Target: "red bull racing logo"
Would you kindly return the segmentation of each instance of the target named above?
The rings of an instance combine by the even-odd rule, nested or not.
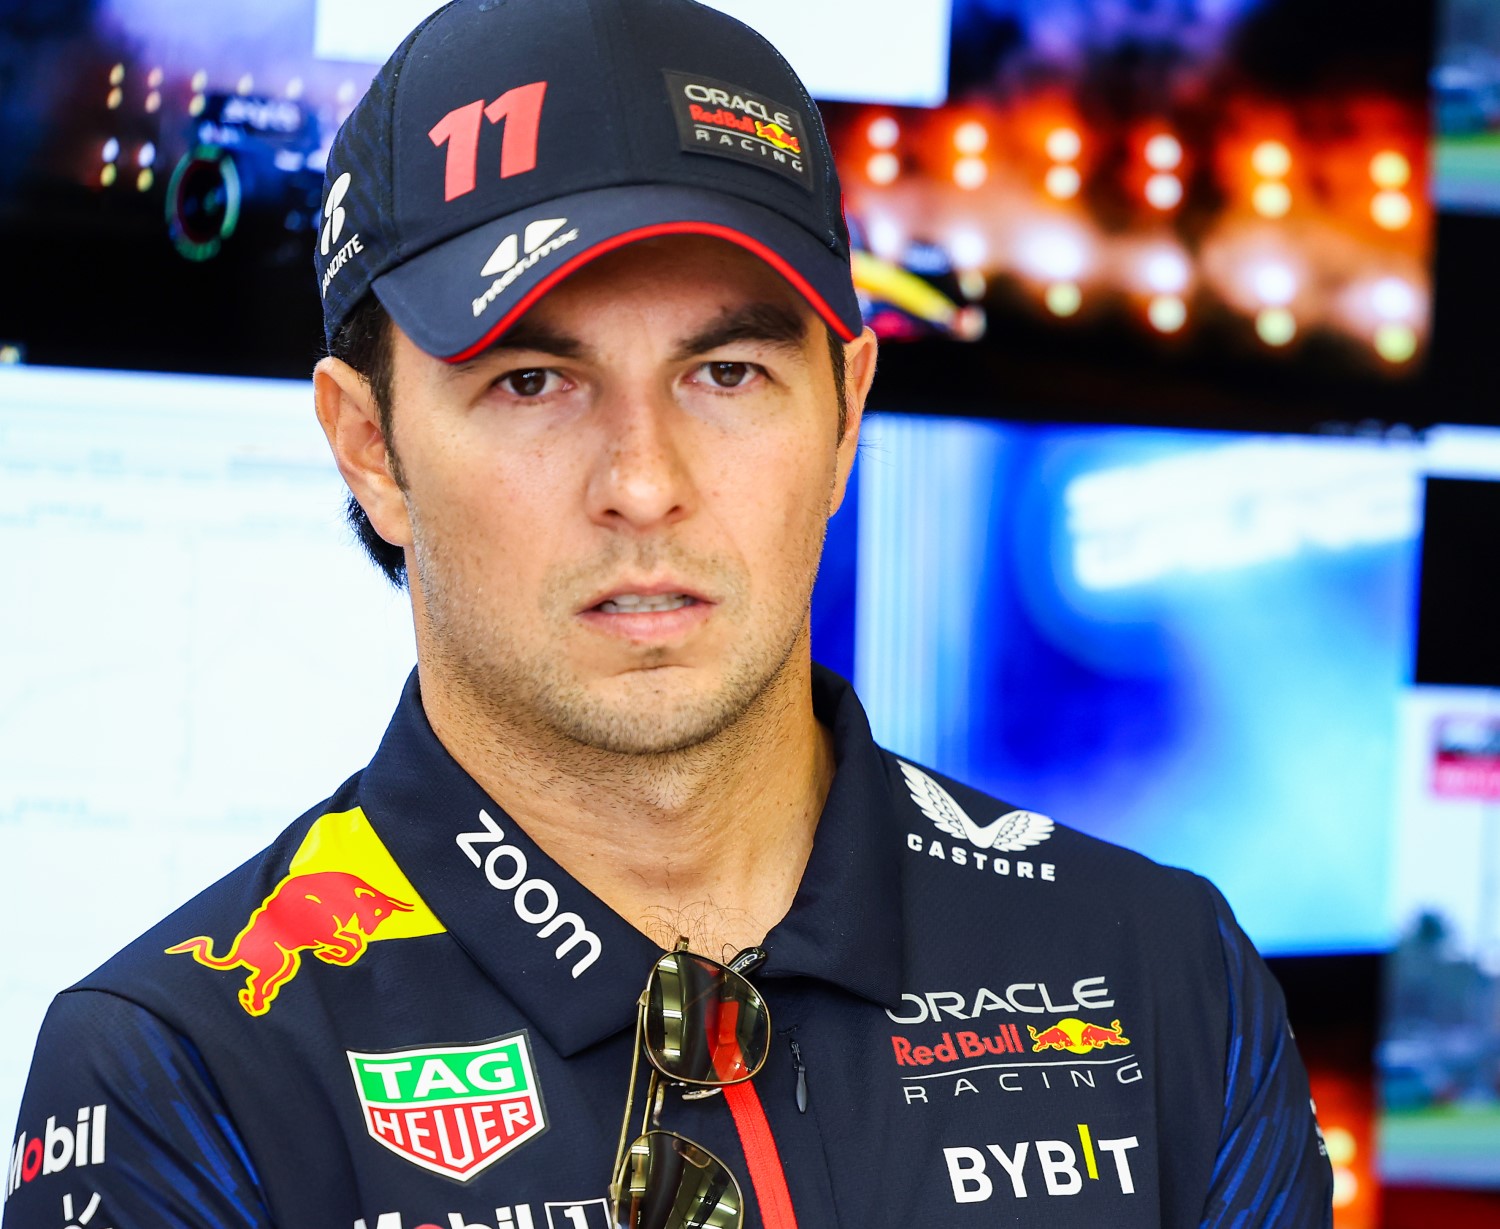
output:
[[[254,912],[225,955],[214,956],[212,937],[196,936],[166,949],[166,954],[190,954],[201,964],[221,971],[245,966],[250,972],[237,998],[245,1011],[256,1016],[266,1014],[284,984],[298,974],[304,950],[326,963],[341,966],[353,965],[365,951],[368,937],[395,912],[410,912],[414,905],[383,893],[356,876],[346,872],[326,871],[288,875]]]
[[[215,954],[213,937],[198,935],[165,949],[167,955],[190,954],[200,964],[216,970],[245,969],[249,971],[237,998],[249,1015],[264,1016],[286,983],[298,975],[305,952],[330,966],[348,966],[359,960],[372,940],[416,937],[443,932],[443,926],[420,897],[378,837],[361,808],[324,815],[312,825],[280,882],[255,910],[222,956]]]
[[[795,154],[801,154],[801,146],[797,137],[774,121],[769,123],[756,120],[754,123],[756,135],[762,140],[779,149]]]
[[[1109,1027],[1089,1023],[1075,1017],[1068,1017],[1039,1033],[1033,1026],[1026,1026],[1032,1041],[1032,1051],[1063,1050],[1076,1054],[1086,1054],[1106,1046],[1129,1046],[1130,1039],[1124,1036],[1120,1020],[1116,1018]]]
[[[774,171],[810,189],[813,185],[807,147],[808,133],[802,114],[795,108],[726,82],[670,71],[665,74],[682,150],[734,159]]]
[[[1120,1018],[1107,1025],[1067,1012],[1100,1012],[1116,1004],[1103,975],[1074,980],[1069,994],[1061,988],[1069,983],[1018,982],[999,988],[981,987],[972,994],[946,990],[904,994],[901,1012],[887,1010],[886,1015],[905,1030],[916,1029],[916,1036],[894,1035],[890,1038],[904,1106],[928,1105],[958,1097],[1027,1093],[1046,1096],[1056,1092],[1130,1087],[1145,1078]],[[1038,1024],[994,1020],[990,1012],[1031,1014]],[[925,1026],[932,1025],[947,1026],[940,1034]]]

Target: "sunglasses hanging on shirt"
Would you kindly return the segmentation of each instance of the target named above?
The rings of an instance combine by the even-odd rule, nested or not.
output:
[[[737,1229],[742,1223],[743,1194],[733,1174],[719,1158],[685,1137],[658,1127],[668,1084],[711,1090],[752,1079],[766,1061],[770,1035],[769,1012],[760,994],[736,969],[687,951],[684,939],[656,962],[638,1004],[636,1036],[629,1087],[610,1190],[612,1224],[618,1229]],[[641,1052],[652,1067],[639,1136],[627,1147]],[[765,954],[753,948],[735,961],[740,968],[753,967]]]

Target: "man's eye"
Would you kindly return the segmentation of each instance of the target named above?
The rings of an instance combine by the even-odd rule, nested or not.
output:
[[[526,398],[538,396],[549,390],[549,381],[554,373],[546,369],[525,369],[506,374],[497,382],[504,390],[516,396]]]
[[[756,369],[753,364],[742,362],[710,362],[705,364],[703,369],[707,374],[709,381],[717,387],[726,388],[736,388],[751,380],[756,373]]]

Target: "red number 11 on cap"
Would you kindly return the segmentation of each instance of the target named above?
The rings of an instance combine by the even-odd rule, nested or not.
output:
[[[547,82],[541,81],[512,88],[487,105],[480,99],[450,111],[430,129],[429,136],[435,146],[448,145],[445,170],[445,202],[475,190],[482,116],[492,124],[506,120],[502,134],[500,178],[506,178],[535,169],[540,115]]]

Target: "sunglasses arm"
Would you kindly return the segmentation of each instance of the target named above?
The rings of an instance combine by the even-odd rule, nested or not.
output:
[[[644,990],[638,1002],[637,1021],[627,1096],[615,1161],[612,1173],[618,1178],[625,1158],[630,1131],[630,1122],[639,1067],[639,1060],[642,1049],[647,994]],[[653,1069],[653,1084],[655,1081],[655,1074]],[[648,1098],[652,1090],[648,1089]],[[617,1193],[612,1191],[612,1197]]]

